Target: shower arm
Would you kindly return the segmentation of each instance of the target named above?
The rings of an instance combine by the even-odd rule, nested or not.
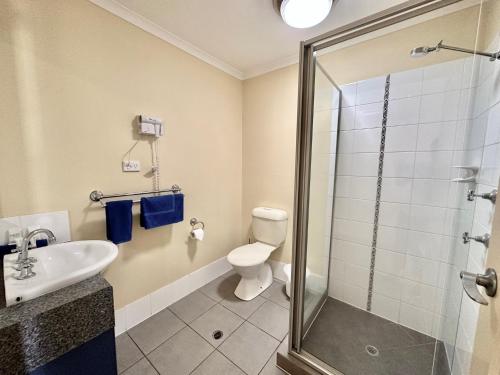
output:
[[[456,51],[470,54],[477,55],[485,56],[490,58],[490,61],[494,61],[498,59],[500,59],[500,51],[499,51],[495,53],[490,53],[486,52],[476,51],[469,49],[464,48],[445,45],[444,45],[441,40],[436,47],[435,46],[437,52],[441,49]]]

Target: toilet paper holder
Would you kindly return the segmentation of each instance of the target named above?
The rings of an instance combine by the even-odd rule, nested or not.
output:
[[[204,229],[205,227],[205,225],[203,221],[200,221],[196,218],[191,218],[190,221],[190,225],[192,226],[192,230],[197,229],[196,226],[201,225],[201,229]]]

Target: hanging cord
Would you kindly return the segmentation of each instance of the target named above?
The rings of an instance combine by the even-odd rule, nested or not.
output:
[[[152,161],[153,183],[153,189],[156,191],[160,190],[160,174],[159,153],[159,137],[157,137],[152,143],[151,148],[152,146]]]

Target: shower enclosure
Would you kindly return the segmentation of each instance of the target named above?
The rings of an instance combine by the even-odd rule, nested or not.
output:
[[[500,124],[495,113],[500,113],[500,43],[498,22],[488,20],[488,14],[498,14],[499,0],[481,2],[414,0],[303,43],[301,49],[297,148],[291,324],[289,353],[291,357],[323,374],[468,374],[470,364],[479,305],[464,294],[460,271],[483,273],[487,247],[484,235],[490,231],[494,206],[489,199],[471,197],[476,193],[490,192],[497,187],[500,170],[498,139],[490,135],[500,133]]]

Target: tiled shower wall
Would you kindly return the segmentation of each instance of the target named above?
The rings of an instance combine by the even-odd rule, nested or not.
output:
[[[500,61],[490,62],[486,57],[477,57],[476,62],[475,77],[472,91],[473,107],[466,145],[466,151],[463,156],[464,163],[480,166],[477,183],[475,190],[482,193],[497,189],[500,175]],[[449,361],[452,365],[452,375],[468,374],[473,348],[480,305],[470,300],[462,291],[462,304],[445,304],[445,316],[451,315],[453,311],[460,312],[460,316],[455,348],[448,341],[449,337],[445,337],[446,348]],[[471,233],[480,235],[491,232],[494,207],[489,201],[482,199],[476,199]],[[483,273],[486,267],[485,263],[488,250],[480,243],[472,242],[468,256],[464,261],[457,259],[458,255],[452,260],[457,264],[463,263],[469,272]],[[490,45],[488,50],[495,51],[500,49],[500,36]],[[452,324],[451,320],[444,319],[444,329],[447,324]]]
[[[373,289],[372,312],[393,321],[433,336],[438,336],[441,317],[441,309],[450,261],[450,252],[460,230],[457,226],[465,185],[449,182],[459,173],[451,167],[460,163],[470,113],[467,109],[471,90],[472,59],[460,59],[419,69],[391,74],[388,114]],[[337,164],[337,177],[334,204],[334,216],[329,295],[363,309],[367,304],[376,192],[385,80],[385,76],[342,86],[342,103]]]

